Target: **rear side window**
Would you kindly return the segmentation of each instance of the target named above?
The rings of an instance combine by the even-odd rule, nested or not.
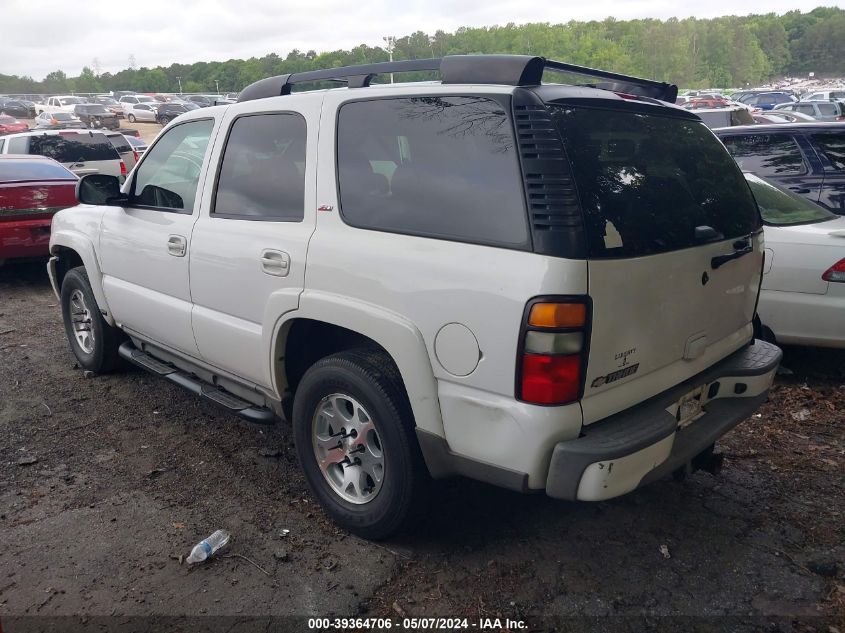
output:
[[[217,216],[241,219],[260,219],[286,221],[302,221],[304,214],[305,170],[306,150],[306,122],[300,115],[281,113],[244,116],[236,119],[232,126],[224,151],[212,213]]]
[[[42,162],[38,159],[31,159],[27,160],[0,160],[0,182],[4,182],[28,180],[76,180],[76,176],[61,165],[50,162]]]
[[[833,168],[839,171],[845,171],[845,133],[834,133],[824,134],[813,134],[811,138],[814,146],[830,164]]]
[[[490,98],[468,96],[430,97],[384,99],[347,103],[339,111],[337,148],[340,203],[343,220],[356,227],[515,248],[529,248],[529,238],[522,183],[511,122],[505,105]]]
[[[62,163],[96,161],[119,160],[119,156],[109,141],[101,134],[55,134],[53,135],[34,136],[30,137],[29,153],[46,156]]]
[[[128,142],[123,135],[109,135],[107,138],[118,153],[124,153],[131,152],[132,148]]]
[[[667,252],[697,246],[696,227],[714,228],[719,239],[730,239],[749,234],[761,226],[758,209],[746,183],[735,163],[713,135],[700,121],[627,111],[551,105],[552,116],[563,138],[566,151],[570,159],[586,222],[590,258],[626,258]]]
[[[823,103],[818,105],[819,113],[824,116],[830,116],[838,114],[838,109],[834,103]]]
[[[795,140],[791,136],[784,134],[750,134],[724,137],[723,142],[742,170],[764,176],[784,176],[805,174],[807,170],[800,150]]]
[[[815,108],[812,104],[805,105],[797,105],[797,111],[803,114],[806,114],[811,116],[815,116]]]

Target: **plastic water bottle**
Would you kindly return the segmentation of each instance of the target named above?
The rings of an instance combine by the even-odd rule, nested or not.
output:
[[[196,545],[194,547],[186,560],[187,563],[194,564],[205,560],[227,544],[230,538],[230,534],[226,531],[221,529],[216,531],[208,537]]]

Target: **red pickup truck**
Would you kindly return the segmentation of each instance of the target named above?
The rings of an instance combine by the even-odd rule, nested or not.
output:
[[[57,211],[77,204],[75,189],[78,177],[55,160],[41,156],[31,155],[0,155],[0,264],[9,259],[47,256],[49,252],[49,241],[52,216]]]

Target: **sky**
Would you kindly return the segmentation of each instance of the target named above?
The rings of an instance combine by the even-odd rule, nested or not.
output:
[[[795,0],[754,0],[750,3],[738,3],[734,0],[602,0],[537,3],[524,0],[368,0],[359,4],[342,0],[143,0],[129,3],[112,0],[86,0],[75,12],[45,10],[44,5],[30,0],[3,0],[3,34],[0,43],[0,74],[29,75],[39,81],[52,70],[62,70],[69,76],[76,76],[97,58],[101,72],[116,72],[129,66],[129,57],[133,54],[138,67],[258,57],[274,52],[284,57],[291,49],[323,51],[352,48],[357,45],[383,46],[383,35],[405,36],[419,29],[432,35],[436,30],[453,31],[462,26],[476,27],[531,22],[565,23],[571,20],[601,20],[610,16],[618,19],[686,17],[709,18],[723,15],[757,13],[782,13],[796,9],[806,11],[817,5]],[[845,1],[821,0],[820,4],[845,8]]]

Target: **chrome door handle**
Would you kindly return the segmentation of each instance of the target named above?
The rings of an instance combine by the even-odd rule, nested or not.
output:
[[[169,254],[177,257],[181,257],[185,256],[187,248],[187,241],[185,237],[180,235],[169,235],[167,242],[167,248]]]
[[[290,267],[290,256],[285,252],[269,249],[264,249],[261,253],[260,260],[263,272],[270,275],[283,277],[288,275]]]

